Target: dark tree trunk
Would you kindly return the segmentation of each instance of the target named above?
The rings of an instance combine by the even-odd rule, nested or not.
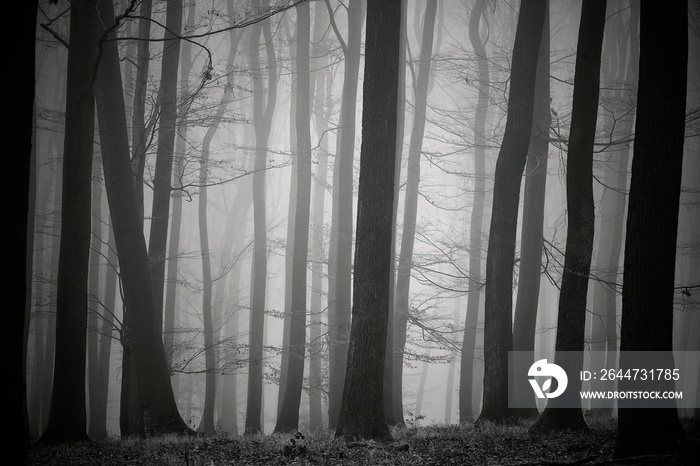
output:
[[[137,46],[136,78],[134,84],[134,91],[132,115],[132,138],[131,142],[132,148],[131,157],[134,174],[134,185],[137,195],[137,200],[141,219],[144,215],[144,175],[147,145],[146,122],[145,113],[149,74],[150,56],[150,39],[152,4],[152,0],[146,0],[140,3],[138,30],[139,39]]]
[[[478,67],[478,98],[474,121],[474,193],[470,220],[469,259],[469,289],[460,364],[459,397],[459,423],[470,421],[476,416],[473,410],[474,374],[474,357],[476,342],[476,331],[479,314],[479,307],[482,285],[482,248],[483,224],[486,184],[485,166],[486,154],[486,121],[488,114],[490,86],[489,64],[486,49],[479,31],[480,19],[483,14],[486,0],[477,0],[471,11],[469,22],[469,33],[470,41],[476,55]]]
[[[137,207],[137,201],[129,158],[128,136],[117,45],[117,41],[107,40],[101,43],[101,51],[96,82],[96,96],[105,183],[119,261],[123,290],[123,297],[126,310],[123,322],[123,344],[126,352],[130,352],[139,395],[139,411],[142,415],[144,432],[155,434],[182,433],[191,432],[180,416],[173,395],[162,339],[162,330],[154,297],[145,242]],[[112,2],[101,2],[99,10],[101,24],[111,27],[115,22]],[[106,35],[108,39],[114,35],[113,31]]]
[[[525,178],[521,243],[521,260],[513,328],[513,351],[534,351],[538,303],[540,285],[543,237],[543,229],[549,143],[549,133],[551,121],[550,104],[550,62],[549,11],[547,11],[540,47],[536,80],[533,122],[525,171]],[[521,417],[536,418],[539,414],[535,404],[535,396],[528,396],[532,406],[518,410]],[[515,385],[516,390],[528,390],[528,395],[532,395],[531,388],[525,385]],[[527,380],[527,373],[515,374],[516,380]]]
[[[688,49],[687,2],[660,3],[642,2],[640,14],[640,49],[638,102],[625,244],[622,318],[620,351],[672,351],[672,344],[675,260],[684,139]],[[617,457],[673,452],[682,433],[676,408],[640,409],[627,408],[621,405],[619,410],[618,435],[615,451]],[[621,355],[620,368],[631,367]],[[627,381],[621,380],[619,389],[624,390]],[[660,24],[664,24],[664,34],[658,34]]]
[[[626,144],[615,149],[605,165],[603,198],[600,205],[600,224],[599,243],[596,255],[596,266],[597,278],[593,283],[593,313],[591,317],[591,351],[606,351],[606,367],[614,367],[618,358],[618,330],[619,326],[617,301],[619,294],[620,260],[624,237],[624,225],[627,197],[626,193],[629,168],[630,145]],[[610,68],[618,66],[616,76],[612,76],[613,69],[609,70],[610,78],[602,77],[606,88],[611,88],[601,95],[627,103],[625,110],[636,106],[636,92],[626,92],[629,90],[636,91],[639,56],[638,32],[639,12],[639,2],[630,4],[630,14],[629,25],[624,33],[624,25],[621,18],[616,19],[614,33],[610,33]],[[634,115],[624,115],[622,122],[617,121],[611,122],[611,131],[618,124],[621,128],[615,139],[626,139],[633,136]],[[593,414],[608,417],[612,416],[613,400],[591,400],[591,410]],[[593,381],[590,388],[608,391],[613,390],[615,381]],[[629,60],[626,52],[628,41],[630,45]],[[620,83],[626,84],[622,89],[616,90]],[[603,40],[608,41],[608,30]],[[622,34],[626,35],[622,38],[618,37]],[[605,74],[605,66],[601,70]]]
[[[383,398],[383,373],[385,357],[390,283],[392,220],[396,150],[397,109],[401,12],[401,2],[368,2],[362,126],[363,130],[358,200],[357,239],[355,258],[352,319],[344,391],[336,435],[346,437],[389,439],[391,435],[385,421]]]
[[[567,219],[567,235],[564,266],[559,303],[555,363],[564,368],[568,374],[578,374],[583,368],[583,358],[585,331],[586,303],[593,245],[595,222],[593,195],[593,155],[598,107],[601,53],[605,21],[606,3],[594,0],[584,0],[581,13],[575,70],[573,103],[566,169]],[[547,407],[531,427],[531,431],[542,432],[553,430],[588,430],[581,408],[562,408],[578,399],[582,380],[570,376],[568,389],[562,396],[548,400]],[[562,352],[582,352],[580,357],[564,357]]]
[[[503,421],[514,415],[508,407],[508,353],[512,348],[512,285],[520,187],[527,154],[533,117],[535,82],[540,41],[543,29],[547,0],[528,0],[522,2],[516,31],[512,58],[508,112],[505,131],[495,170],[493,202],[486,267],[484,337],[484,361],[485,367],[483,401],[483,408],[478,420]]]
[[[156,308],[155,320],[158,326],[162,328],[163,300],[168,228],[170,217],[171,185],[173,159],[177,117],[177,93],[180,40],[177,36],[181,34],[183,13],[182,0],[167,0],[166,27],[164,35],[164,46],[158,102],[160,114],[156,159],[153,183],[153,200],[148,250]]]
[[[96,1],[79,1],[72,4],[66,106],[66,122],[64,143],[63,184],[61,218],[61,235],[56,314],[56,347],[54,380],[48,426],[42,437],[42,441],[74,441],[86,438],[85,374],[86,348],[88,263],[90,246],[91,196],[91,182],[94,134],[94,105],[93,84],[97,45]]]
[[[22,23],[17,23],[17,45],[10,48],[8,58],[18,67],[17,72],[6,76],[4,83],[9,91],[4,102],[13,110],[13,116],[3,123],[3,140],[8,143],[7,154],[11,154],[19,163],[14,163],[11,190],[17,196],[5,196],[3,210],[11,221],[7,244],[3,256],[4,277],[8,277],[6,298],[12,305],[4,324],[3,352],[9,359],[7,370],[10,380],[5,391],[10,407],[9,421],[12,427],[5,440],[8,446],[6,454],[19,464],[26,464],[26,445],[29,433],[24,365],[26,356],[24,335],[28,324],[26,313],[28,287],[27,283],[28,257],[32,252],[31,243],[28,239],[28,233],[33,236],[33,227],[28,232],[28,225],[33,225],[33,219],[28,218],[33,209],[30,204],[31,190],[30,184],[33,143],[32,138],[35,74],[35,36],[38,1],[28,1],[10,5],[9,13],[13,18],[22,19]]]

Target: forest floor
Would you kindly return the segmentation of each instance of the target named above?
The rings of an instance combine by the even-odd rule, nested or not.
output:
[[[33,445],[27,450],[28,464],[45,466],[58,465],[78,466],[83,465],[213,466],[226,465],[417,465],[425,466],[458,465],[587,465],[700,465],[700,424],[692,421],[684,422],[686,434],[676,454],[665,456],[648,456],[619,460],[612,459],[616,435],[615,421],[588,420],[592,431],[585,433],[567,431],[533,438],[527,432],[529,421],[513,426],[482,425],[476,428],[472,425],[452,426],[439,425],[421,426],[414,424],[408,427],[392,429],[393,441],[389,443],[365,442],[348,442],[335,438],[332,432],[323,432],[304,436],[279,434],[227,437],[223,436],[163,437],[143,439],[124,439],[114,438],[59,445]]]

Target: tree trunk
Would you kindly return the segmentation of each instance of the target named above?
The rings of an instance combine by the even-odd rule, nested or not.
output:
[[[363,129],[358,199],[357,242],[355,257],[352,320],[343,397],[336,435],[346,437],[389,439],[391,435],[385,421],[383,398],[383,370],[389,309],[389,282],[391,263],[391,227],[393,204],[396,149],[397,109],[401,12],[401,2],[369,2],[367,15],[366,46],[362,125]]]
[[[612,367],[617,362],[618,334],[618,308],[620,260],[622,249],[625,214],[627,198],[626,194],[629,169],[630,144],[626,144],[620,148],[614,150],[605,166],[604,179],[604,193],[600,208],[600,223],[599,244],[596,257],[597,280],[593,282],[593,308],[591,338],[591,351],[606,351],[606,367]],[[630,8],[631,13],[626,35],[621,41],[619,35],[624,34],[622,20],[617,21],[616,34],[611,34],[611,55],[618,59],[610,61],[618,66],[617,75],[603,81],[608,83],[607,87],[614,88],[616,83],[625,82],[625,89],[636,90],[639,55],[638,37],[639,3],[633,3]],[[592,399],[591,406],[593,413],[608,417],[612,416],[613,400],[599,400],[595,404]],[[634,115],[626,115],[620,125],[622,130],[614,137],[625,139],[633,136]],[[624,88],[616,92],[607,92],[613,98],[617,98],[623,101],[629,99],[628,108],[632,108],[637,104],[634,91],[628,98]],[[592,388],[598,387],[602,390],[608,391],[614,388],[614,381],[599,382],[593,381]],[[630,55],[627,61],[626,49],[630,41]],[[617,49],[621,49],[619,54],[613,53]]]
[[[307,260],[311,189],[310,90],[309,59],[310,35],[310,8],[307,2],[296,6],[297,13],[296,38],[297,43],[296,58],[297,83],[296,104],[297,164],[297,183],[292,273],[292,286],[288,366],[285,394],[275,430],[280,432],[298,429],[299,413],[303,380],[306,346],[306,322]]]
[[[394,304],[394,318],[395,322],[394,335],[395,354],[393,375],[394,389],[393,405],[396,424],[404,425],[402,395],[403,355],[405,349],[407,325],[409,314],[409,294],[418,204],[418,188],[420,177],[420,163],[422,151],[422,141],[425,128],[427,100],[435,21],[437,6],[437,0],[428,0],[426,4],[418,74],[416,81],[413,125],[410,140],[408,160],[402,239],[399,258]]]
[[[534,96],[537,61],[546,12],[547,0],[522,1],[513,48],[507,121],[504,135],[495,170],[493,202],[486,267],[484,338],[484,361],[485,365],[483,407],[478,420],[502,421],[514,415],[508,407],[508,353],[512,348],[512,292],[514,255],[516,236],[520,187],[527,154],[533,117]]]
[[[263,345],[267,268],[266,201],[266,177],[265,172],[267,156],[267,147],[273,113],[276,101],[277,73],[275,64],[274,45],[271,39],[269,19],[252,26],[249,60],[254,81],[254,92],[253,113],[256,143],[253,185],[254,236],[251,296],[248,388],[245,433],[262,433],[261,417],[262,413],[263,377]],[[266,45],[268,70],[268,87],[266,103],[264,93],[259,55],[260,33],[264,32]],[[263,8],[269,6],[268,2],[264,2]]]
[[[180,416],[174,399],[162,341],[161,321],[154,316],[160,315],[155,302],[145,242],[138,213],[136,196],[130,164],[127,128],[117,46],[115,41],[107,40],[101,44],[102,52],[96,78],[96,96],[105,183],[117,250],[122,281],[124,303],[126,310],[123,322],[123,341],[125,352],[130,351],[138,388],[140,408],[144,422],[144,431],[152,434],[185,433],[191,432]],[[115,24],[112,2],[102,2],[99,9],[101,24],[109,26]],[[113,37],[113,30],[106,37]]]
[[[549,8],[545,20],[538,58],[538,68],[536,78],[533,124],[527,156],[521,240],[521,260],[513,328],[513,350],[534,352],[535,338],[541,271],[543,239],[543,229],[549,143],[549,133],[551,121],[550,104],[550,63]],[[518,410],[520,416],[535,419],[539,414],[530,387],[523,385],[516,385],[514,390],[527,390],[531,403],[529,407]],[[527,373],[523,372],[515,375],[515,380],[527,380]]]
[[[470,221],[469,246],[470,255],[469,262],[469,290],[460,364],[459,399],[459,423],[470,421],[476,416],[472,409],[474,394],[474,368],[477,324],[479,315],[479,304],[482,286],[482,247],[483,225],[486,184],[485,164],[486,156],[486,120],[488,115],[490,87],[489,65],[486,49],[479,32],[480,19],[484,12],[485,0],[477,0],[471,11],[469,22],[469,33],[470,41],[476,55],[478,67],[478,98],[474,124],[474,194]]]
[[[104,241],[102,227],[103,220],[102,209],[102,185],[99,181],[101,173],[96,163],[93,167],[93,189],[94,197],[92,207],[92,241],[89,276],[88,335],[88,353],[89,423],[88,434],[93,438],[106,438],[107,434],[106,424],[107,418],[107,386],[100,383],[104,364],[109,369],[109,357],[105,360],[101,359],[100,344],[101,338],[110,338],[101,336],[102,314],[99,310],[101,296],[99,283],[101,275],[100,270],[102,254],[101,247]]]
[[[32,195],[36,192],[32,185],[32,160],[36,161],[32,134],[33,122],[35,71],[35,41],[37,10],[37,0],[11,6],[8,12],[15,18],[24,18],[18,29],[22,33],[17,36],[18,43],[11,50],[8,58],[20,68],[5,81],[9,91],[5,101],[14,113],[3,125],[3,139],[8,143],[7,154],[11,154],[20,162],[13,165],[11,191],[16,196],[7,196],[2,208],[12,220],[9,235],[10,242],[6,247],[7,253],[3,253],[3,267],[6,271],[4,275],[11,278],[7,282],[7,297],[11,306],[10,316],[3,322],[6,336],[3,340],[3,354],[9,357],[9,365],[6,369],[9,374],[10,382],[6,392],[10,406],[10,433],[5,439],[8,443],[7,455],[19,464],[26,464],[26,445],[29,439],[26,388],[26,341],[25,336],[29,325],[27,309],[31,289],[27,281],[33,249],[34,219],[28,216],[34,211]]]
[[[605,22],[606,2],[584,0],[581,13],[575,70],[573,103],[566,170],[567,220],[567,235],[564,265],[559,302],[555,363],[563,368],[569,374],[578,374],[583,368],[586,304],[592,253],[595,222],[593,195],[593,155],[598,107],[601,52]],[[588,430],[580,404],[579,394],[581,386],[580,378],[570,377],[567,391],[560,397],[549,399],[547,406],[530,429],[535,432],[547,432],[553,430]],[[578,402],[579,408],[562,408]],[[572,358],[567,352],[581,352]]]
[[[688,45],[687,2],[668,4],[643,2],[640,13],[640,49],[638,102],[625,245],[620,369],[632,368],[622,355],[626,351],[672,351],[672,340],[675,261],[684,140]],[[617,440],[615,450],[616,457],[673,452],[682,431],[675,408],[642,409],[628,408],[620,403]],[[665,34],[658,35],[659,24],[665,24]],[[628,381],[621,380],[619,390],[625,390]]]
[[[139,39],[137,46],[136,76],[134,84],[134,91],[132,115],[132,137],[131,141],[132,147],[131,152],[132,168],[134,172],[134,183],[140,215],[143,220],[144,213],[144,175],[147,145],[145,109],[146,105],[146,95],[148,87],[150,56],[150,39],[152,4],[152,0],[146,0],[140,3],[138,30]]]
[[[88,264],[90,244],[91,196],[91,184],[94,132],[94,98],[92,86],[97,49],[97,25],[95,19],[96,1],[77,1],[71,5],[71,46],[69,51],[64,149],[60,255],[57,281],[56,344],[54,379],[48,426],[42,437],[42,441],[73,441],[86,439],[85,372],[86,350]],[[26,233],[26,222],[23,227]]]
[[[182,30],[183,4],[182,0],[167,0],[166,25],[164,36],[164,47],[158,100],[160,115],[157,150],[153,186],[153,200],[148,250],[156,308],[154,317],[159,328],[163,326],[163,304],[167,238],[170,216],[171,182],[178,107],[177,92],[180,45],[179,36]]]

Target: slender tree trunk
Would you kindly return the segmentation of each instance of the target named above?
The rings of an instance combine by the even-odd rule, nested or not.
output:
[[[148,87],[150,56],[150,39],[152,4],[152,0],[145,0],[140,3],[138,30],[139,40],[137,44],[136,76],[134,86],[134,91],[132,115],[132,137],[131,141],[132,147],[131,152],[132,168],[134,172],[134,182],[141,219],[144,215],[144,176],[147,142],[145,110],[146,106],[146,96]]]
[[[171,184],[177,117],[177,93],[180,41],[178,37],[182,30],[183,6],[182,0],[167,0],[166,23],[160,85],[158,100],[160,115],[160,120],[155,168],[153,183],[153,201],[148,249],[156,308],[157,312],[154,316],[157,325],[162,329],[163,321],[163,302],[168,226],[170,218]]]
[[[492,212],[487,256],[486,275],[484,335],[484,359],[485,367],[483,408],[478,420],[502,421],[513,415],[508,406],[508,353],[512,348],[512,294],[513,270],[520,189],[523,171],[526,161],[532,123],[537,58],[546,12],[546,0],[529,0],[521,2],[521,6],[513,49],[507,119],[504,135],[496,166]]]
[[[601,52],[605,22],[606,3],[593,0],[583,0],[575,70],[573,104],[566,170],[567,218],[567,236],[564,267],[559,302],[555,363],[564,368],[567,374],[578,374],[583,368],[586,304],[593,245],[595,221],[593,194],[593,155],[598,107]],[[579,401],[579,408],[562,408],[578,399],[582,381],[575,377],[570,377],[567,391],[560,397],[549,399],[547,406],[530,429],[536,432],[570,429],[575,430],[588,430]],[[571,357],[569,352],[580,352],[578,356]]]
[[[591,338],[591,351],[606,351],[606,367],[610,367],[617,362],[618,336],[618,308],[620,259],[624,237],[623,233],[627,198],[626,194],[629,169],[629,161],[630,147],[627,145],[614,151],[605,166],[604,179],[604,195],[600,209],[600,224],[599,245],[596,257],[597,280],[593,282],[593,310]],[[619,58],[612,62],[618,64],[617,76],[608,80],[610,88],[623,81],[628,89],[636,90],[639,58],[638,32],[639,12],[639,3],[633,3],[630,7],[631,12],[627,32],[624,39],[619,39],[623,25],[619,24],[615,34],[611,34],[615,43],[609,46],[620,49],[619,54],[610,53]],[[599,404],[592,403],[592,410],[597,414],[611,417],[613,407],[612,400],[599,400]],[[634,115],[627,115],[622,122],[618,138],[629,138],[633,135]],[[636,96],[634,92],[628,97],[623,89],[610,96],[624,101],[629,99],[629,109],[636,105]],[[608,391],[614,389],[614,382],[606,381],[599,388]],[[626,47],[630,41],[629,61],[627,60]]]
[[[464,334],[460,364],[459,417],[460,423],[470,421],[475,417],[472,407],[472,402],[475,382],[474,375],[476,332],[479,314],[479,304],[482,286],[482,246],[483,224],[486,184],[485,164],[486,160],[486,139],[485,135],[489,104],[490,82],[488,57],[484,43],[479,32],[481,16],[484,12],[485,0],[477,0],[471,11],[469,22],[469,35],[471,44],[476,54],[478,69],[478,98],[474,124],[474,193],[470,220],[469,247],[470,254],[469,263],[469,289]]]
[[[348,40],[344,47],[345,63],[340,122],[339,146],[336,155],[338,159],[338,171],[337,199],[337,235],[335,253],[335,295],[332,324],[330,328],[331,361],[329,425],[335,427],[338,421],[345,377],[351,316],[352,292],[353,198],[353,175],[357,98],[357,87],[360,61],[361,31],[363,20],[363,0],[350,0],[348,6]]]
[[[395,290],[397,266],[396,268],[398,203],[400,194],[400,185],[405,123],[405,103],[406,81],[405,77],[407,64],[406,58],[407,40],[406,30],[407,26],[407,13],[406,0],[402,0],[401,39],[399,55],[399,92],[398,96],[396,144],[396,157],[394,181],[394,198],[392,218],[392,233],[391,256],[392,260],[390,272],[390,296],[389,315],[384,373],[384,401],[386,421],[389,426],[397,425],[397,419],[403,417],[397,414],[393,401],[394,397],[394,387],[397,382],[394,381],[394,361],[396,351],[394,342],[395,314]]]
[[[638,102],[625,244],[620,369],[635,368],[623,356],[625,351],[672,351],[674,276],[684,140],[688,53],[687,2],[668,4],[643,2],[640,13],[640,49]],[[615,450],[616,457],[673,452],[682,433],[676,407],[652,409],[629,408],[619,403],[618,435]],[[620,380],[619,390],[629,388],[628,381]],[[658,24],[665,24],[665,34],[658,35]]]
[[[105,438],[107,434],[107,415],[106,411],[108,394],[101,382],[102,366],[106,365],[109,369],[109,359],[105,360],[101,359],[100,342],[102,338],[108,338],[101,335],[102,312],[100,312],[101,295],[100,290],[102,246],[104,240],[102,229],[103,218],[102,211],[102,185],[99,181],[101,173],[98,165],[96,163],[93,167],[93,191],[94,195],[92,207],[92,241],[89,282],[88,349],[89,418],[89,436],[95,438]]]
[[[251,295],[250,336],[247,410],[245,428],[245,433],[257,433],[262,432],[261,420],[263,396],[263,345],[267,268],[266,203],[266,179],[265,172],[267,156],[267,147],[273,113],[276,101],[277,73],[275,64],[274,45],[271,39],[269,20],[260,23],[256,23],[251,30],[251,48],[249,60],[254,81],[254,98],[253,107],[256,143],[253,185],[254,236]],[[267,99],[265,100],[259,56],[260,33],[264,33],[267,53],[268,77]],[[263,8],[270,5],[264,2]]]
[[[297,85],[296,120],[297,138],[297,186],[295,216],[294,243],[292,275],[292,296],[291,305],[288,370],[285,394],[275,430],[279,432],[298,429],[299,411],[303,381],[306,344],[306,323],[307,255],[308,248],[311,187],[310,95],[309,56],[310,34],[310,8],[307,2],[297,6],[297,51],[296,55]]]
[[[399,56],[401,26],[401,2],[369,2],[367,16],[365,68],[363,98],[362,138],[358,203],[357,238],[353,295],[353,318],[350,336],[344,391],[336,436],[381,439],[391,438],[385,419],[383,399],[383,377],[389,309],[389,281],[392,258],[390,256],[392,231],[391,227],[394,189],[393,182],[395,174]]]
[[[551,123],[550,102],[550,64],[549,7],[545,19],[538,59],[538,66],[536,80],[533,124],[525,171],[524,201],[521,240],[521,260],[513,328],[513,350],[534,352],[535,338],[541,271],[547,166],[549,143],[549,131]],[[516,385],[514,390],[527,390],[531,406],[517,410],[520,416],[535,419],[539,414],[530,388],[523,385]],[[527,380],[526,367],[516,369],[524,369],[522,373],[514,374],[515,380]]]
[[[315,100],[317,108],[315,112],[316,134],[322,138],[319,145],[317,170],[315,178],[313,201],[312,279],[310,308],[311,314],[309,357],[310,362],[309,375],[310,431],[323,429],[322,402],[323,378],[322,358],[323,346],[322,316],[324,312],[323,305],[323,287],[324,255],[324,209],[327,180],[328,156],[328,141],[326,135],[329,121],[333,111],[332,88],[333,84],[331,71],[322,72],[316,77],[315,94]],[[317,17],[314,27],[314,35],[321,35],[316,32],[325,30]],[[316,9],[316,16],[321,13]]]
[[[77,1],[71,5],[71,19],[66,108],[66,121],[64,143],[63,184],[61,218],[61,238],[58,277],[56,320],[56,351],[53,387],[48,425],[42,437],[45,442],[82,440],[86,438],[85,372],[86,348],[88,268],[90,243],[91,195],[91,184],[94,132],[94,97],[92,88],[95,62],[97,54],[97,25],[95,19],[96,3],[91,1]],[[23,227],[26,233],[26,222]]]
[[[182,120],[186,120],[186,112],[181,112],[178,136],[175,142],[174,161],[174,167],[172,179],[172,211],[169,228],[170,236],[168,245],[167,282],[165,286],[163,332],[164,347],[169,368],[173,369],[173,359],[176,340],[176,328],[179,324],[179,314],[177,305],[178,275],[178,261],[183,213],[183,190],[182,179],[184,175],[185,155],[187,141],[188,125]],[[188,82],[192,68],[192,43],[186,40],[182,45],[180,71],[180,87],[182,95],[189,97],[189,87]],[[181,374],[175,371],[171,377],[171,381],[176,400],[179,398],[179,385]],[[189,3],[186,28],[192,28],[194,24],[195,10],[195,2]]]
[[[402,392],[403,354],[405,349],[409,307],[410,283],[418,204],[418,188],[420,177],[420,165],[423,136],[425,128],[426,112],[435,21],[437,6],[437,0],[427,0],[422,35],[419,66],[414,95],[415,100],[413,124],[409,148],[402,239],[397,274],[397,279],[394,302],[395,325],[394,332],[394,343],[396,348],[393,375],[395,381],[393,403],[396,423],[404,425]]]

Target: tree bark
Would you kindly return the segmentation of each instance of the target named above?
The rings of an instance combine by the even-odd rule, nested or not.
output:
[[[296,60],[297,82],[296,120],[297,146],[297,183],[292,274],[292,286],[288,367],[285,394],[275,430],[281,432],[298,429],[299,416],[306,348],[306,321],[307,261],[311,189],[310,90],[309,59],[310,33],[310,8],[307,2],[296,6],[297,14],[296,38],[297,42]]]
[[[672,351],[672,339],[675,261],[684,140],[688,49],[687,2],[664,3],[642,2],[640,14],[640,42],[639,87],[625,245],[620,369],[631,367],[622,354],[626,351]],[[616,457],[673,452],[682,433],[676,408],[641,409],[627,408],[620,402],[617,440],[615,450]],[[659,24],[665,24],[665,34],[658,35]],[[627,381],[621,380],[618,388],[624,391]]]
[[[460,364],[459,399],[459,423],[470,421],[476,416],[473,410],[474,356],[476,344],[476,331],[479,314],[479,305],[482,287],[482,248],[483,224],[486,184],[485,164],[486,158],[486,120],[488,115],[490,87],[489,64],[485,45],[479,33],[480,19],[484,12],[485,0],[477,0],[471,11],[469,22],[469,37],[476,56],[478,67],[478,98],[474,124],[474,189],[472,211],[470,219],[469,248],[469,289]]]
[[[56,341],[54,379],[48,426],[41,439],[45,442],[82,440],[86,438],[85,373],[86,349],[88,265],[90,244],[91,196],[91,184],[94,132],[94,105],[93,84],[97,50],[96,1],[76,1],[71,6],[70,46],[68,57],[68,70],[64,148],[60,254],[57,280]]]
[[[484,341],[484,361],[485,365],[483,407],[477,422],[486,421],[504,421],[514,413],[508,408],[508,353],[512,348],[512,285],[520,187],[525,164],[533,117],[534,96],[537,59],[546,11],[547,0],[529,1],[522,1],[513,49],[507,119],[504,136],[496,163],[492,212],[486,266]]]
[[[338,37],[344,45],[345,64],[339,126],[340,131],[336,156],[338,161],[338,181],[334,211],[337,207],[337,222],[335,252],[335,277],[334,298],[331,319],[330,351],[329,423],[330,427],[336,427],[343,395],[343,382],[345,378],[351,316],[353,219],[353,171],[356,125],[357,87],[361,54],[361,29],[364,15],[363,0],[350,0],[348,6],[348,35],[347,44]]]
[[[166,25],[164,36],[164,47],[158,100],[160,115],[156,160],[153,184],[153,200],[148,248],[149,260],[157,311],[154,317],[158,326],[162,329],[163,321],[163,300],[168,228],[170,217],[171,183],[178,107],[177,93],[180,41],[178,37],[181,33],[183,13],[182,0],[167,0]]]
[[[369,2],[367,15],[366,46],[363,104],[361,157],[358,199],[357,242],[355,257],[352,319],[344,391],[336,436],[381,439],[392,438],[385,421],[383,398],[383,373],[388,319],[391,238],[396,150],[397,111],[401,10],[401,2]]]
[[[153,434],[186,433],[191,432],[180,416],[173,395],[162,339],[161,321],[154,316],[160,315],[155,302],[145,243],[140,221],[129,158],[128,136],[117,45],[112,39],[100,43],[101,52],[96,81],[96,96],[105,183],[119,261],[124,296],[125,314],[123,324],[123,344],[126,350],[131,352],[138,391],[144,431]],[[115,24],[115,20],[112,2],[102,2],[99,7],[100,21],[107,28]],[[103,30],[108,40],[115,32]]]
[[[409,148],[402,238],[398,266],[394,305],[394,338],[395,352],[393,378],[395,382],[393,402],[396,424],[404,425],[402,388],[403,362],[403,354],[405,349],[407,326],[409,314],[409,295],[418,203],[418,188],[420,177],[420,163],[422,151],[422,141],[425,128],[428,87],[430,76],[430,66],[432,59],[432,50],[437,4],[437,0],[428,0],[426,4],[418,73],[414,95],[415,99],[413,123]]]
[[[8,58],[20,68],[4,81],[9,91],[5,101],[15,113],[3,125],[3,138],[8,144],[7,153],[12,154],[20,162],[15,164],[12,179],[11,190],[16,196],[7,196],[2,208],[12,220],[8,237],[10,241],[3,256],[3,267],[6,271],[8,291],[7,296],[11,305],[10,315],[4,323],[3,353],[10,359],[6,369],[10,379],[6,393],[10,404],[10,422],[12,426],[6,440],[8,444],[7,455],[19,464],[27,464],[25,445],[28,441],[29,428],[27,408],[25,363],[26,333],[29,324],[27,312],[29,287],[26,272],[31,269],[32,242],[27,234],[34,235],[33,218],[28,217],[33,210],[31,178],[35,180],[32,174],[33,146],[33,121],[35,74],[35,37],[38,1],[30,1],[11,5],[8,12],[14,18],[24,18],[21,24],[17,24],[19,33],[16,37],[19,42],[9,53]]]
[[[266,197],[266,177],[265,172],[267,156],[267,147],[273,113],[275,107],[277,86],[277,73],[275,64],[274,45],[271,39],[269,19],[254,25],[251,31],[251,40],[249,60],[254,81],[254,92],[253,113],[256,144],[253,183],[253,209],[254,235],[251,296],[248,388],[245,433],[262,433],[261,417],[262,413],[263,371],[263,343],[267,270]],[[268,69],[268,87],[266,99],[264,93],[259,55],[260,33],[265,35]],[[270,6],[266,1],[262,7]]]
[[[540,284],[543,239],[543,229],[549,143],[549,132],[551,123],[550,102],[550,63],[549,8],[545,20],[538,58],[538,66],[536,80],[533,122],[526,165],[521,242],[521,258],[513,328],[513,350],[534,352],[535,335]],[[521,417],[535,418],[539,415],[534,397],[530,396],[531,406],[518,410]],[[528,390],[528,395],[532,394],[530,387],[523,385],[515,385],[515,390]],[[527,373],[515,374],[516,380],[526,380]]]
[[[584,0],[581,13],[575,70],[573,103],[566,170],[567,220],[567,235],[564,265],[559,302],[555,363],[562,367],[569,374],[578,374],[583,368],[586,304],[592,254],[595,222],[593,195],[593,155],[598,107],[601,52],[605,22],[606,2]],[[530,429],[534,432],[546,432],[554,430],[588,430],[581,408],[562,408],[578,401],[580,407],[579,393],[581,386],[580,378],[570,377],[567,390],[562,396],[548,400],[547,406]],[[568,352],[581,352],[572,358]]]

